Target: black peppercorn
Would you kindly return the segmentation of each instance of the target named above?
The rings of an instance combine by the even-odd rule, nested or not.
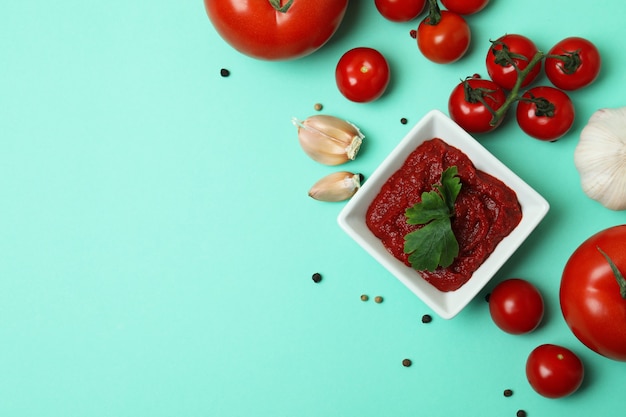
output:
[[[400,122],[403,124],[407,124],[408,122],[407,118],[404,118],[404,117],[400,119]]]
[[[517,417],[526,417],[527,415],[527,413],[523,410],[518,410],[516,414]]]
[[[421,320],[423,324],[424,323],[430,323],[432,320],[432,316],[428,315],[430,314],[427,314],[423,315]]]
[[[228,77],[230,75],[230,71],[228,69],[222,68],[220,71],[220,75],[223,77]]]
[[[315,273],[312,275],[312,279],[315,283],[319,283],[322,279],[322,277],[320,273]]]
[[[409,359],[403,359],[402,364],[403,366],[408,367],[412,365],[412,361]]]
[[[504,396],[507,397],[511,397],[513,395],[513,391],[510,389],[505,389],[503,393]]]

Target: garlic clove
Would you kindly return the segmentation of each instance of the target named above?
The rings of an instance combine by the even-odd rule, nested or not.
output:
[[[346,200],[352,197],[359,189],[362,179],[362,174],[356,174],[346,171],[339,171],[326,176],[316,182],[309,191],[308,195],[316,200],[328,202],[337,202]]]
[[[314,115],[302,121],[295,118],[292,119],[293,124],[298,128],[298,136],[300,144],[305,153],[314,160],[326,165],[338,165],[346,162],[350,160],[354,160],[360,149],[364,136],[356,126],[351,123],[333,116],[327,115]]]

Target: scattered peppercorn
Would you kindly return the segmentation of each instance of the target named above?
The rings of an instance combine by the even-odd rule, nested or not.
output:
[[[526,411],[522,410],[518,410],[516,414],[517,417],[526,417],[527,415]]]
[[[423,324],[424,323],[430,323],[432,320],[432,316],[428,315],[430,314],[427,314],[423,315],[421,320]]]
[[[405,124],[409,123],[408,122],[407,118],[404,118],[404,117],[400,119],[400,122],[405,125]]]
[[[410,367],[412,365],[412,361],[409,359],[403,359],[402,364],[402,365],[406,367]]]
[[[505,389],[503,393],[504,396],[507,397],[511,397],[513,395],[513,391],[510,389]]]
[[[376,296],[374,300],[377,303],[382,303],[383,301],[383,297],[379,296]]]
[[[417,35],[417,31],[415,30],[410,30],[409,35],[410,33],[411,38],[416,39]]]
[[[317,273],[317,272],[312,275],[312,279],[315,283],[319,283],[322,279],[321,273]]]
[[[228,77],[230,75],[230,71],[228,69],[222,68],[220,71],[220,75],[223,77]]]
[[[320,103],[316,103],[314,106],[314,110],[319,111],[321,111],[323,109],[323,105]]]
[[[362,294],[364,295],[361,295],[360,299],[363,301],[368,301],[369,299],[369,298],[366,294]]]

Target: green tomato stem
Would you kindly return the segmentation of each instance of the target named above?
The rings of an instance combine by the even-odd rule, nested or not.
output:
[[[492,126],[496,126],[501,119],[505,116],[509,109],[513,104],[521,99],[520,90],[525,79],[535,66],[541,62],[546,55],[542,51],[538,51],[532,58],[524,69],[520,71],[519,67],[515,66],[517,73],[517,78],[516,82],[511,90],[502,106],[496,111],[490,123]]]
[[[626,280],[621,272],[616,265],[608,255],[597,246],[598,251],[603,255],[609,264],[613,272],[619,286],[620,290],[620,294],[623,299],[626,299]]]
[[[293,4],[294,0],[289,0],[285,5],[281,5],[281,0],[268,0],[268,1],[273,8],[277,11],[282,13],[286,13],[291,6]]]
[[[424,19],[424,23],[431,25],[436,25],[440,22],[441,18],[441,11],[437,0],[428,0],[429,8],[429,12],[428,16]]]

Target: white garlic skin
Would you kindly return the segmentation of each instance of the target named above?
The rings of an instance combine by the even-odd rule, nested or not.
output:
[[[575,148],[574,157],[574,163],[580,175],[582,189],[589,197],[599,202],[604,206],[612,210],[626,210],[626,107],[619,108],[607,108],[596,111],[590,118],[587,125],[582,129],[579,142]]]
[[[360,187],[361,179],[361,175],[346,171],[339,171],[326,176],[317,181],[311,188],[308,193],[309,196],[319,201],[332,202],[337,202],[346,200],[352,197],[357,192]]]
[[[358,153],[364,136],[356,126],[351,123],[333,116],[327,115],[314,115],[302,121],[294,118],[292,123],[298,127],[298,136],[300,144],[305,153],[314,160],[326,165],[339,165],[354,159]]]

